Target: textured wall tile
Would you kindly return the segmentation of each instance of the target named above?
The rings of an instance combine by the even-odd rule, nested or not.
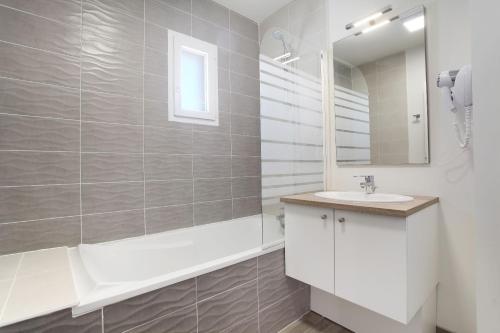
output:
[[[142,100],[125,96],[112,95],[88,91],[82,91],[82,100],[81,104],[82,120],[87,121],[103,122],[129,124],[142,124]]]
[[[259,62],[255,59],[251,58],[235,53],[231,53],[230,68],[231,71],[237,73],[249,76],[254,78],[259,79]]]
[[[196,131],[208,132],[212,133],[223,134],[229,134],[230,130],[230,114],[227,112],[219,112],[219,125],[217,126],[203,125],[196,125],[198,124],[193,125],[193,129]]]
[[[0,224],[0,255],[18,252],[36,250],[44,248],[48,248],[62,246],[76,246],[80,241],[80,217],[63,218],[26,222]],[[3,333],[2,328],[0,331]]]
[[[104,152],[127,153],[141,153],[143,148],[142,135],[142,128],[138,126],[118,125],[113,125],[98,123],[84,123],[82,125],[82,152]]]
[[[234,157],[233,155],[232,162],[232,174],[234,177],[255,176],[260,176],[260,170],[261,166],[260,157]]]
[[[193,140],[194,144],[193,147],[194,151],[193,152],[194,154],[209,155],[231,155],[230,137],[227,135],[223,135],[214,133],[200,132],[194,132],[193,136]]]
[[[310,310],[309,299],[310,295],[309,292],[309,288],[304,288],[274,304],[264,309],[260,308],[259,319],[260,317],[260,332],[265,333],[275,333],[297,319]]]
[[[142,45],[144,36],[144,24],[142,20],[133,17],[125,14],[113,6],[109,6],[105,1],[99,0],[83,0],[83,27],[82,36],[85,41],[93,40],[98,42],[107,41],[115,43],[132,43]]]
[[[193,169],[192,156],[190,155],[179,155],[157,154],[145,154],[145,174],[146,180],[166,180],[187,179],[191,179],[193,174],[192,167]]]
[[[168,56],[164,53],[156,50],[152,48],[146,48],[144,58],[144,72],[152,74],[161,76],[168,77]]]
[[[284,271],[285,259],[285,253],[283,249],[280,249],[267,254],[263,255],[258,258],[259,262],[259,273],[266,274],[275,270],[280,270]]]
[[[258,324],[258,318],[259,317],[255,316],[251,318],[239,323],[235,324],[235,325],[228,328],[221,333],[252,333],[259,332]]]
[[[137,209],[143,208],[144,198],[144,186],[142,182],[134,182],[132,183],[106,183],[86,184],[82,185],[82,206],[83,214],[88,214],[108,212]]]
[[[231,220],[232,216],[232,204],[231,200],[224,200],[222,201],[215,201],[203,203],[199,203],[195,204],[194,209],[194,224],[199,225],[222,221]]]
[[[62,185],[58,186],[52,185],[46,186],[10,187],[0,188],[0,223],[5,222],[22,221],[64,216],[73,216],[79,214],[79,185]]]
[[[222,90],[230,90],[229,71],[222,69],[219,68],[218,73],[218,88]]]
[[[196,306],[190,306],[186,308],[179,310],[171,314],[164,316],[140,326],[127,331],[127,333],[157,333],[172,332],[195,333],[197,332],[197,323]]]
[[[57,151],[79,151],[79,123],[75,121],[24,117],[20,116],[0,115],[0,149],[9,150],[34,150]]]
[[[15,45],[0,42],[0,56],[2,60],[0,63],[0,75],[5,77],[66,86],[75,88],[79,88],[79,71],[80,73],[79,59],[68,55],[56,54]]]
[[[168,119],[168,103],[160,101],[146,100],[144,102],[144,121],[145,125],[158,127],[162,127],[181,130],[190,131],[192,130],[192,124],[170,121]]]
[[[220,332],[248,318],[256,315],[257,311],[257,286],[256,282],[252,282],[237,288],[233,289],[206,300],[198,303],[199,319],[199,333],[210,332]]]
[[[232,93],[230,97],[230,103],[231,113],[236,113],[245,115],[249,116],[260,117],[260,97],[255,97],[247,96],[235,93]]]
[[[183,204],[192,203],[193,199],[193,182],[190,180],[180,180],[176,181],[154,181],[146,183],[146,207],[158,207]]]
[[[231,51],[248,56],[257,60],[259,56],[259,47],[257,42],[247,38],[243,37],[239,34],[231,33],[230,36],[230,47]]]
[[[210,22],[221,26],[226,29],[230,28],[229,27],[229,10],[223,6],[211,0],[192,0],[192,14]]]
[[[191,227],[193,226],[193,207],[193,204],[183,205],[146,209],[146,230],[148,234],[166,231],[175,229]]]
[[[39,0],[35,1],[15,0],[1,0],[0,4],[34,14],[40,16],[63,22],[67,24],[77,24],[81,22],[81,4],[79,0]]]
[[[238,114],[231,114],[231,130],[232,134],[247,135],[249,136],[260,137],[260,118],[243,116]]]
[[[259,273],[259,291],[261,308],[263,308],[278,301],[286,296],[291,294],[301,288],[305,288],[306,285],[285,275],[285,254],[283,249],[258,257]]]
[[[102,153],[82,153],[82,183],[109,182],[132,181],[143,181],[143,159],[142,154],[124,154]]]
[[[257,259],[254,258],[219,270],[202,275],[197,278],[198,294],[198,301],[201,301],[207,298],[236,287],[257,278]]]
[[[262,213],[261,204],[261,198],[257,197],[250,197],[252,198],[247,198],[233,199],[233,218],[237,218],[255,215]]]
[[[254,137],[250,136],[231,135],[232,147],[232,155],[247,156],[261,156],[261,141],[260,136]]]
[[[143,92],[142,72],[129,67],[130,59],[120,52],[112,53],[104,48],[104,45],[99,43],[93,43],[89,44],[85,44],[82,54],[82,89],[114,94],[129,96],[141,99]],[[142,69],[142,59],[141,57],[139,65],[133,60],[134,66],[140,66]],[[143,52],[139,50],[141,56]]]
[[[231,14],[230,21],[231,25],[230,26],[230,30],[238,33],[255,41],[258,41],[258,24],[255,22],[231,10],[230,16]]]
[[[231,158],[228,156],[194,156],[194,178],[210,178],[231,177]]]
[[[7,8],[8,7],[0,7],[0,40],[13,43],[50,51],[74,55],[78,55],[80,51],[80,26],[76,24],[65,24],[43,18]]]
[[[227,50],[219,47],[218,50],[218,65],[219,69],[224,69],[229,70],[230,64],[230,51]],[[204,0],[200,0],[198,1],[202,1]]]
[[[182,154],[188,154],[192,153],[192,131],[180,131],[163,128],[153,127],[145,127],[145,152],[148,153]]]
[[[232,194],[234,198],[248,197],[255,196],[261,196],[261,181],[260,177],[243,177],[241,178],[232,178]]]
[[[72,119],[78,120],[80,116],[79,113],[79,94],[78,90],[40,84],[15,80],[4,79],[0,79],[0,113],[16,114],[23,115]]]
[[[159,52],[166,54],[168,51],[168,29],[147,22],[145,29],[145,43],[146,47],[154,49]]]
[[[230,112],[230,94],[228,91],[220,90],[219,91],[218,95],[219,101],[219,112],[223,113],[227,113]]]
[[[156,24],[164,28],[171,29],[184,34],[190,34],[190,15],[173,7],[166,4],[162,1],[150,0],[146,0],[146,14],[145,12],[146,21]]]
[[[108,213],[82,216],[82,239],[83,243],[96,243],[138,236],[145,235],[144,220],[144,211],[142,210],[124,212]]]
[[[260,89],[259,91],[260,84],[259,80],[234,73],[231,73],[231,91],[249,96],[256,98],[260,98]]]
[[[40,152],[4,151],[0,153],[0,186],[38,185],[55,184],[70,184],[79,183],[80,179],[79,170],[80,153]]]
[[[188,13],[192,12],[191,11],[191,0],[155,0],[161,3]]]
[[[168,78],[163,76],[148,74],[144,74],[144,97],[147,99],[165,102],[165,104],[168,100]]]
[[[231,178],[219,178],[217,179],[199,179],[194,181],[194,201],[197,202],[213,201],[218,200],[231,199]]]
[[[83,1],[88,1],[88,4],[92,4],[95,7],[92,9],[97,9],[102,12],[116,12],[134,16],[142,20],[144,16],[144,0],[97,0],[91,1],[85,0]],[[86,8],[93,8],[88,5],[87,4]]]
[[[195,303],[196,292],[195,291],[195,282],[193,278],[164,288],[141,295],[109,306],[104,307],[104,332],[120,332],[148,322],[154,319],[181,309],[187,306]]]
[[[192,33],[193,37],[200,39],[226,49],[229,49],[230,43],[229,31],[226,29],[215,25],[203,20],[193,17],[192,20]]]
[[[64,310],[40,317],[32,319],[6,327],[0,328],[0,333],[38,332],[36,333],[61,333],[65,332],[80,333],[101,333],[101,311],[99,310],[84,315],[79,317],[73,318],[70,309]]]

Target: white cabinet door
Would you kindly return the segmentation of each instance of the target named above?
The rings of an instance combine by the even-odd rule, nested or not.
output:
[[[407,254],[406,239],[406,220],[402,218],[365,214],[336,210],[335,215],[335,295],[368,309],[406,324],[407,319],[406,258]]]
[[[328,209],[312,207],[300,205],[285,204],[285,250],[286,274],[291,277],[310,285],[330,293],[334,293],[334,228],[333,217],[334,213],[333,209]]]

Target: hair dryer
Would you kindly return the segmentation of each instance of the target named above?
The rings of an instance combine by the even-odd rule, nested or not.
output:
[[[462,148],[466,148],[470,142],[472,131],[472,109],[473,105],[472,90],[472,71],[470,65],[466,65],[459,70],[446,71],[439,73],[437,81],[437,86],[444,89],[445,93],[448,97],[449,108],[455,115],[454,126],[456,130],[459,143]],[[457,118],[457,112],[461,109],[463,109],[465,113],[464,134],[462,134]]]

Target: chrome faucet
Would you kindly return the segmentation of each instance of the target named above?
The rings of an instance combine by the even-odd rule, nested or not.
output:
[[[365,193],[368,194],[373,194],[377,188],[375,184],[375,177],[372,175],[367,175],[365,176],[354,176],[357,177],[363,177],[365,181],[360,183],[360,187],[365,190]]]

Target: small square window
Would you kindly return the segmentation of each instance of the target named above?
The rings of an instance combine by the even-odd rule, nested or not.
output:
[[[169,121],[200,124],[218,126],[218,92],[217,47],[212,44],[196,39],[192,37],[169,30],[168,71],[169,100],[168,101],[168,117]]]

